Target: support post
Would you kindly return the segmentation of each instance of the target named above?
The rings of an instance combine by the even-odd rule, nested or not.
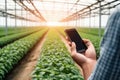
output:
[[[91,24],[91,9],[89,8],[90,9],[89,12],[89,30],[90,32]]]
[[[17,23],[16,14],[16,0],[15,1],[15,29],[17,27]]]
[[[27,18],[27,9],[26,11],[26,20]],[[25,25],[27,28],[27,19],[26,21],[26,25]]]
[[[78,16],[80,16],[79,21],[79,27],[81,27],[81,15]]]
[[[77,24],[77,20],[78,14],[76,14],[76,26],[75,27],[79,26]],[[76,13],[77,11],[77,4],[76,6]]]
[[[8,24],[7,19],[8,17],[6,13],[5,15],[5,34],[7,37],[8,31]],[[7,14],[7,0],[5,0],[5,11]]]
[[[94,28],[95,26],[95,14],[94,16]]]
[[[99,2],[99,37],[101,37],[101,2]]]
[[[21,6],[21,15],[23,18],[23,11]],[[23,20],[21,20],[21,25],[23,28]]]

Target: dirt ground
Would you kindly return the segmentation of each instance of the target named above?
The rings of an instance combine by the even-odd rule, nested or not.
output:
[[[41,48],[45,40],[46,36],[46,33],[40,40],[39,42],[38,40],[38,42],[30,52],[26,54],[24,58],[20,61],[16,67],[7,75],[5,80],[31,80],[31,74],[33,70],[34,69],[38,59],[40,55]]]

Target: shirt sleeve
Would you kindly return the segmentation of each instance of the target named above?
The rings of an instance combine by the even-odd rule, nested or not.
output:
[[[110,17],[107,24],[104,36],[103,37],[101,44],[100,56],[98,60],[97,64],[94,71],[93,72],[90,76],[88,80],[120,80],[120,7],[119,5]]]

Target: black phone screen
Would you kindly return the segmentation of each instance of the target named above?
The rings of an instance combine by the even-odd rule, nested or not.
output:
[[[75,42],[76,46],[77,52],[84,52],[87,48],[80,36],[75,28],[71,28],[73,29],[66,29],[65,32],[69,38],[72,42]]]

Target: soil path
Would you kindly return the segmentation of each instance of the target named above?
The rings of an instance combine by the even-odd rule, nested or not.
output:
[[[12,71],[7,75],[5,80],[31,80],[31,74],[33,70],[34,69],[36,64],[37,64],[37,61],[40,55],[41,49],[42,46],[46,38],[47,33],[45,34],[44,35],[38,42],[31,51],[26,54],[24,58],[20,61]]]

